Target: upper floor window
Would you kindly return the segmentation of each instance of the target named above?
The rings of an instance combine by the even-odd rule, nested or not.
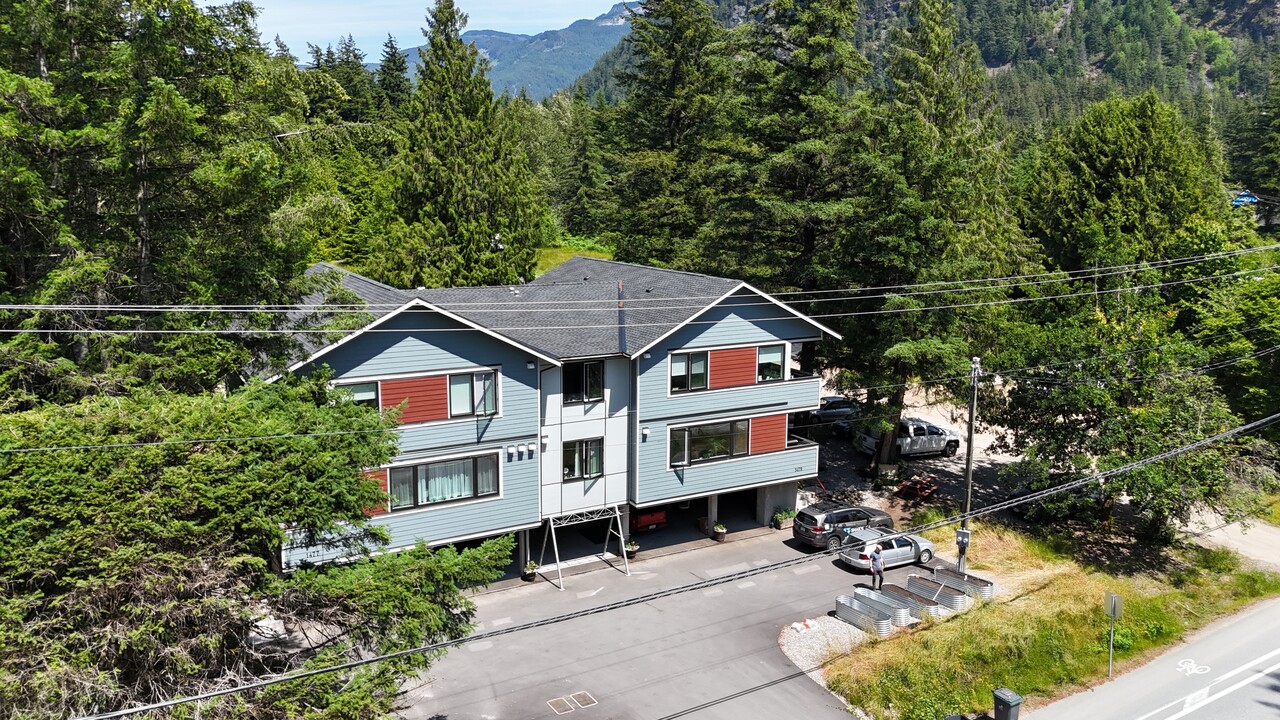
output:
[[[603,361],[567,362],[562,368],[563,388],[563,403],[573,403],[599,402],[603,400],[604,383],[603,379],[604,365]]]
[[[670,358],[670,391],[677,392],[706,389],[708,377],[707,369],[708,365],[708,352],[703,352],[673,354]]]
[[[784,367],[785,345],[780,344],[759,347],[757,353],[757,382],[763,382],[775,381],[784,379]]]
[[[462,499],[483,497],[498,494],[499,490],[497,453],[479,456],[391,468],[389,475],[391,501],[390,506],[392,511]]]
[[[490,370],[472,373],[454,374],[448,377],[448,400],[450,417],[495,415],[497,411],[497,401],[496,378],[494,371]]]
[[[379,387],[377,382],[367,382],[354,384],[342,385],[338,387],[350,393],[352,397],[352,401],[356,403],[376,408],[379,408]]]
[[[572,480],[598,477],[603,475],[603,439],[594,439],[565,442],[563,446],[563,480]]]
[[[749,453],[750,420],[733,421],[677,428],[671,431],[670,462],[672,466],[677,466],[729,457],[745,455]]]

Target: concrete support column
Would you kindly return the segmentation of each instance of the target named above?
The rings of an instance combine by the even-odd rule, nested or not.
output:
[[[709,527],[713,527],[718,521],[718,503],[719,495],[710,495],[707,499],[707,509],[708,523]]]
[[[797,508],[797,499],[798,493],[796,481],[785,482],[758,488],[756,499],[756,521],[763,526],[771,523],[774,512],[779,509],[793,510]]]
[[[522,572],[531,558],[531,549],[529,546],[529,530],[522,530],[517,533],[518,548],[517,549],[517,566]]]

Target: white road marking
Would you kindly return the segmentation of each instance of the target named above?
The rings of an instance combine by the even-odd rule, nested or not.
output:
[[[493,647],[493,643],[490,641],[476,641],[478,642],[468,643],[467,646],[470,651],[475,652],[485,650]]]
[[[513,621],[511,617],[505,617],[492,620],[491,623],[492,627],[497,627],[508,624],[511,624]]]
[[[734,586],[740,589],[748,589],[756,586],[756,583],[752,581],[747,581]]]
[[[1183,708],[1185,709],[1197,704],[1208,698],[1209,694],[1209,688],[1204,688],[1186,697],[1183,704]]]
[[[1189,676],[1197,674],[1204,674],[1210,672],[1210,667],[1206,665],[1197,665],[1193,659],[1182,659],[1177,665],[1177,669]]]
[[[1206,685],[1206,690],[1216,684],[1226,680],[1240,673],[1245,671],[1259,663],[1270,659],[1280,654],[1280,648],[1276,649],[1234,669],[1215,679]],[[1146,720],[1171,707],[1181,703],[1185,704],[1186,698],[1192,696],[1188,696],[1173,701],[1150,712],[1136,719],[1137,720]],[[1199,694],[1194,692],[1192,695]]]
[[[593,597],[604,589],[603,586],[591,591],[585,591],[577,593],[577,597],[580,599],[591,597]]]
[[[766,559],[757,560],[751,563],[757,567],[771,564],[771,561]]]
[[[724,576],[745,571],[751,568],[745,562],[725,567],[711,569],[706,572],[707,576],[711,578]]]
[[[712,589],[704,590],[703,595],[707,597],[715,597],[723,595],[723,590],[716,588],[718,589]]]
[[[1276,663],[1252,676],[1246,678],[1223,690],[1198,702],[1167,718],[1164,720],[1178,720],[1190,713],[1240,689],[1252,683],[1261,678],[1265,678],[1273,672],[1280,669],[1280,663]]]
[[[819,571],[821,568],[817,565],[803,565],[792,569],[793,574],[800,575]]]

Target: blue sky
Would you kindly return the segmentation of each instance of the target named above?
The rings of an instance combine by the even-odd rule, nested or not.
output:
[[[258,27],[264,42],[269,45],[277,33],[298,57],[305,58],[307,42],[323,46],[336,43],[339,37],[351,34],[370,61],[376,61],[388,33],[394,36],[402,48],[415,46],[423,43],[421,32],[428,4],[435,0],[253,0],[259,10]],[[527,34],[562,28],[578,19],[597,17],[607,11],[617,0],[454,0],[460,10],[469,16],[467,29],[484,29]]]

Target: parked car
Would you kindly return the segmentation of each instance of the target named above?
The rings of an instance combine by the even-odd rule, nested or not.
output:
[[[875,545],[879,544],[885,568],[916,563],[929,563],[935,555],[935,545],[930,541],[918,535],[895,535],[890,531],[877,528],[867,528],[853,531],[849,534],[850,542],[847,548],[839,553],[839,558],[852,568],[863,570],[870,570],[870,554]]]
[[[950,458],[957,454],[960,443],[960,434],[953,429],[937,425],[918,418],[903,418],[899,423],[896,441],[901,456],[932,454],[937,453]],[[881,437],[881,432],[863,429],[857,432],[857,444],[864,453],[875,455]]]
[[[823,501],[806,507],[797,513],[792,528],[794,538],[811,546],[833,550],[845,545],[849,532],[862,528],[872,527],[893,528],[893,519],[885,512],[874,508],[848,505],[831,501]]]

